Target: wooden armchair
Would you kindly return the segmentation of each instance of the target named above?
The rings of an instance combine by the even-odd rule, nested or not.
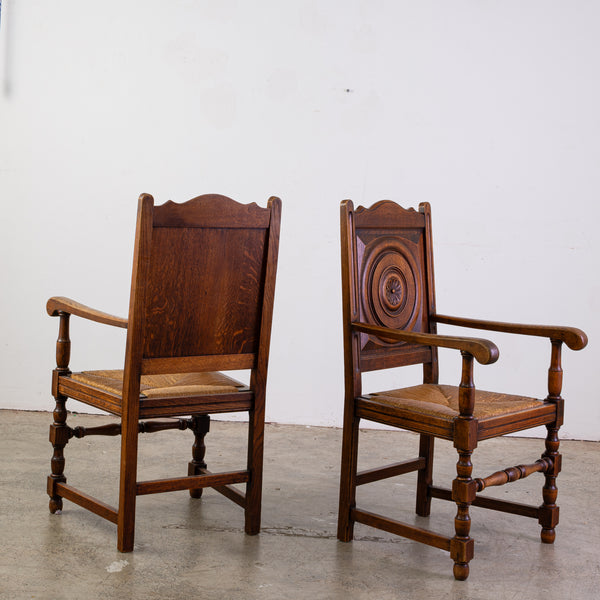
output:
[[[500,323],[440,315],[436,312],[435,301],[430,206],[426,203],[420,204],[419,210],[405,209],[390,201],[378,202],[369,209],[360,207],[355,211],[351,200],[341,204],[341,232],[345,377],[345,407],[338,530],[338,539],[346,542],[352,540],[354,523],[358,522],[421,542],[448,551],[454,562],[454,577],[461,580],[467,579],[474,546],[470,533],[469,507],[473,505],[535,518],[540,522],[542,543],[553,543],[559,515],[556,480],[561,468],[558,433],[563,420],[561,349],[563,343],[573,350],[580,350],[587,345],[586,334],[575,328]],[[547,337],[550,341],[551,354],[547,396],[544,400],[477,390],[473,380],[473,359],[484,365],[494,363],[499,357],[497,346],[485,339],[437,335],[436,323],[518,334]],[[417,471],[416,514],[428,517],[432,498],[454,501],[457,505],[454,537],[448,537],[356,507],[356,486]],[[504,469],[485,477],[473,478],[471,456],[480,441],[544,424],[548,432],[542,457],[534,462]],[[419,457],[413,459],[357,473],[359,423],[361,418],[420,433]],[[369,371],[423,363],[423,385],[367,394],[362,392],[362,373]],[[543,503],[536,507],[477,495],[486,488],[518,480],[537,472],[544,474]],[[458,453],[457,474],[450,490],[432,484],[433,449],[435,437],[452,441]],[[438,384],[438,347],[460,350],[462,357],[462,374],[459,387]]]
[[[59,317],[57,364],[52,380],[52,393],[57,401],[49,436],[54,449],[48,485],[51,513],[61,512],[63,497],[117,524],[119,551],[133,551],[136,497],[140,495],[188,489],[192,497],[199,498],[204,487],[212,487],[245,509],[245,533],[256,534],[260,530],[265,393],[279,237],[281,201],[273,196],[265,209],[253,204],[243,205],[221,195],[203,195],[182,204],[170,202],[155,207],[153,197],[144,193],[139,200],[129,315],[128,320],[103,313],[63,297],[52,297],[47,304],[48,315]],[[69,485],[64,474],[64,447],[72,437],[121,434],[120,492],[118,509],[110,506]],[[72,315],[127,329],[124,371],[69,371],[69,320]],[[192,430],[195,437],[187,475],[152,481],[137,481],[138,434],[168,429]],[[245,470],[212,474],[204,461],[204,438],[209,429],[210,413],[249,411],[248,460]],[[119,423],[90,428],[67,426],[66,398],[75,399],[120,417]],[[250,386],[244,385],[216,370],[251,369]],[[233,487],[233,483],[246,483],[246,494]],[[145,420],[163,417],[179,417],[171,420]]]

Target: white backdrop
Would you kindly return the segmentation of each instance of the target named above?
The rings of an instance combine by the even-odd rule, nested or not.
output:
[[[281,246],[273,332],[267,419],[274,422],[340,426],[343,401],[338,202],[346,197],[366,206],[386,197],[410,207],[429,200],[433,210],[439,312],[510,321],[569,324],[586,329],[591,341],[582,353],[564,352],[566,417],[562,436],[600,440],[600,400],[598,392],[598,192],[600,188],[600,3],[588,1],[504,1],[296,0],[281,1],[123,0],[105,3],[76,0],[3,0],[0,30],[0,194],[2,200],[1,281],[0,407],[49,410],[54,406],[49,391],[58,322],[45,316],[45,300],[52,295],[64,295],[126,317],[137,197],[142,192],[152,193],[158,201],[183,201],[202,193],[215,192],[262,205],[271,194],[283,198]],[[550,351],[548,341],[490,334],[502,353],[497,365],[475,368],[478,386],[544,396]],[[72,319],[73,369],[122,366],[124,332]],[[368,385],[417,383],[418,369],[369,377]],[[442,352],[442,380],[457,384],[460,374],[457,353]]]

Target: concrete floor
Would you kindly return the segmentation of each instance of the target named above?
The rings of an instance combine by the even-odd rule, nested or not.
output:
[[[0,410],[1,504],[0,598],[5,599],[225,599],[428,599],[591,599],[600,597],[600,526],[598,503],[600,488],[600,443],[563,441],[563,471],[558,480],[561,521],[553,547],[539,543],[539,525],[532,519],[474,508],[471,513],[475,553],[468,582],[456,582],[452,576],[452,562],[445,552],[357,524],[355,541],[347,544],[336,541],[337,501],[341,432],[337,429],[272,425],[267,426],[262,533],[254,537],[243,534],[243,510],[213,490],[206,490],[201,500],[191,500],[186,492],[139,497],[135,552],[124,555],[116,550],[116,526],[66,501],[62,516],[48,514],[45,486],[51,452],[47,431],[52,414]],[[90,437],[71,441],[67,447],[67,477],[72,484],[116,506],[119,442],[114,438]],[[450,503],[434,499],[430,519],[414,517],[414,474],[360,487],[358,505],[450,534],[456,509]],[[190,432],[169,431],[141,436],[140,478],[155,478],[186,472],[192,440]],[[486,475],[499,468],[536,460],[544,446],[542,440],[506,438],[485,442],[474,452],[474,475]],[[214,421],[207,439],[207,461],[211,469],[236,469],[244,465],[246,424]],[[409,432],[361,431],[362,467],[381,465],[416,455],[417,437]],[[542,477],[536,474],[523,481],[492,490],[496,495],[534,504],[540,502]],[[437,443],[435,482],[445,486],[453,478],[456,453],[448,443]],[[70,416],[71,426],[110,423],[110,418],[86,415]]]

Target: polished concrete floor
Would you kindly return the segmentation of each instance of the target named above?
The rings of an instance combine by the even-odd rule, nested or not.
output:
[[[337,501],[341,431],[334,429],[297,426],[269,425],[266,432],[263,526],[259,536],[244,535],[242,509],[211,489],[199,500],[191,500],[186,491],[138,498],[135,552],[121,555],[116,549],[116,526],[66,501],[62,515],[49,515],[44,487],[51,453],[47,432],[51,413],[0,411],[1,499],[0,598],[5,599],[263,599],[433,599],[555,600],[600,598],[600,443],[563,441],[563,471],[558,480],[561,521],[554,546],[539,543],[539,525],[532,519],[474,508],[471,512],[475,552],[469,580],[459,583],[452,578],[452,562],[445,552],[357,524],[353,543],[344,544],[336,540]],[[71,441],[66,449],[69,482],[115,506],[116,502],[119,443],[117,438],[91,437]],[[449,503],[434,499],[431,518],[414,517],[414,474],[360,487],[358,505],[450,534],[455,508]],[[140,477],[149,479],[185,473],[192,441],[190,432],[169,431],[141,436]],[[474,475],[486,475],[499,468],[536,460],[543,447],[542,440],[507,438],[485,442],[474,452]],[[244,465],[246,424],[213,422],[206,441],[209,469],[237,469]],[[361,431],[362,466],[368,468],[416,455],[417,437],[409,432]],[[543,477],[537,474],[528,479],[492,490],[498,496],[538,504]],[[437,445],[435,479],[442,486],[454,477],[455,450],[442,441]],[[111,419],[87,415],[69,416],[71,425],[103,424]]]

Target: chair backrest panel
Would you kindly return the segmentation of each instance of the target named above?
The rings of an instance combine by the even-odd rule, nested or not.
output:
[[[145,310],[145,331],[143,356],[147,358],[254,353],[258,344],[264,273],[266,229],[241,229],[160,227],[153,229],[151,259],[146,287]]]
[[[268,354],[279,228],[280,200],[272,197],[266,209],[253,204],[240,204],[225,196],[211,195],[200,196],[182,204],[170,202],[154,207],[152,196],[142,195],[140,200],[128,338],[130,365],[144,363],[143,372],[177,372],[206,364],[209,370],[232,368],[255,368],[258,355]]]
[[[389,201],[382,201],[367,209],[360,206],[355,212],[349,207],[346,245],[353,248],[349,256],[350,272],[348,276],[350,290],[344,292],[350,294],[350,308],[353,318],[366,323],[403,330],[430,333],[433,325],[428,319],[433,307],[432,273],[428,206],[423,205],[419,213],[413,209],[407,210]],[[388,342],[379,338],[360,333],[359,366],[362,371],[432,362],[434,356],[431,348],[412,344]]]

